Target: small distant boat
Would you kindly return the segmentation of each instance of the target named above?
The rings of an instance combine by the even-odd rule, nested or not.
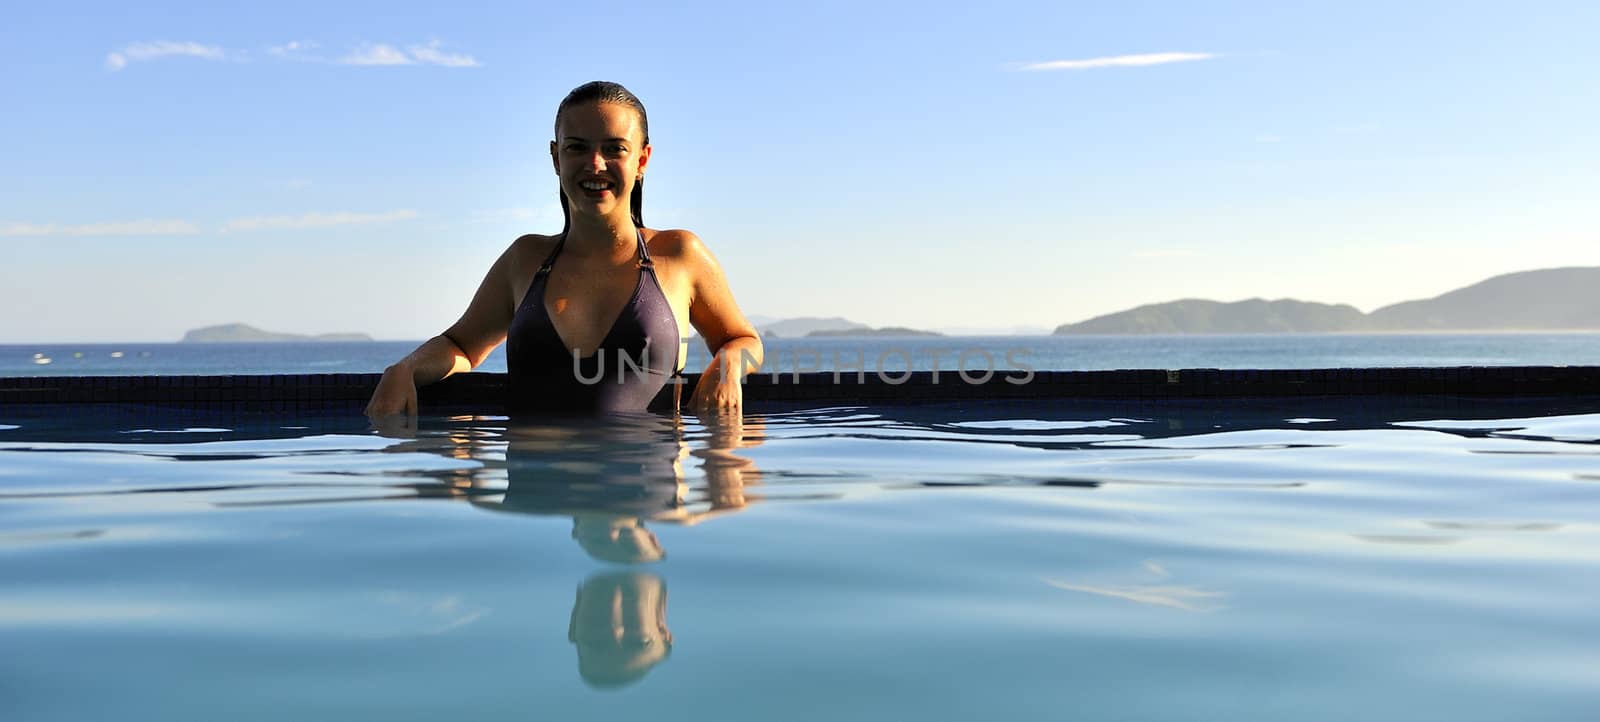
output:
[[[124,356],[124,352],[120,351],[114,351],[110,353],[110,357],[115,358],[121,358]]]
[[[53,359],[52,359],[41,354],[36,353],[33,358],[33,362],[39,365],[43,365],[52,363]]]

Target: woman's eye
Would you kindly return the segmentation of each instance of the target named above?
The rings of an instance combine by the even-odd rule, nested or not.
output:
[[[569,144],[565,146],[565,150],[572,152],[579,152],[583,150],[583,146],[580,144]]]
[[[612,145],[614,146],[609,146],[605,149],[607,153],[615,155],[619,155],[625,152],[625,147],[618,145]]]

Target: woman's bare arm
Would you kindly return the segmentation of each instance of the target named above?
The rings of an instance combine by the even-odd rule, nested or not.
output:
[[[704,339],[714,357],[701,376],[689,405],[697,411],[737,410],[742,407],[742,382],[745,376],[758,370],[763,363],[764,349],[756,330],[739,308],[720,265],[702,241],[692,233],[684,232],[682,254],[692,279],[692,292],[689,311],[691,323]]]
[[[425,342],[403,359],[387,368],[366,409],[367,416],[377,417],[401,414],[411,416],[417,413],[416,389],[455,374],[468,371],[480,365],[505,338],[514,312],[513,272],[518,266],[523,248],[539,238],[526,236],[517,240],[500,256],[487,273],[462,316],[443,333]]]

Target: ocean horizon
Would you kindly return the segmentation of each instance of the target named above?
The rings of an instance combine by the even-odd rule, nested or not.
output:
[[[1547,333],[1499,332],[1495,333],[1371,333],[1208,335],[1001,335],[993,336],[772,338],[765,341],[766,361],[762,373],[783,374],[825,371],[863,372],[1025,370],[1093,370],[1146,368],[1301,368],[1600,365],[1600,332]],[[0,345],[0,376],[125,375],[201,375],[378,373],[417,346],[421,340],[395,341],[223,343],[45,343]],[[702,344],[693,339],[685,372],[698,372],[710,361]],[[504,347],[495,350],[478,371],[505,372]]]

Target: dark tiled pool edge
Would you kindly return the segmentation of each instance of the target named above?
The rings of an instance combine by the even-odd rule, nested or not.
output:
[[[1501,397],[1600,394],[1600,366],[1536,367],[1465,367],[1295,369],[1216,369],[998,372],[962,376],[956,372],[838,373],[829,372],[762,374],[747,379],[746,402],[911,403],[1004,399],[1176,399],[1207,398],[1443,395]],[[62,404],[136,404],[187,408],[286,411],[360,409],[376,386],[379,374],[313,374],[301,375],[137,376],[72,376],[0,377],[0,406]],[[505,374],[471,373],[456,376],[420,390],[424,412],[498,407],[504,397]],[[683,378],[685,399],[699,376],[691,373]]]

